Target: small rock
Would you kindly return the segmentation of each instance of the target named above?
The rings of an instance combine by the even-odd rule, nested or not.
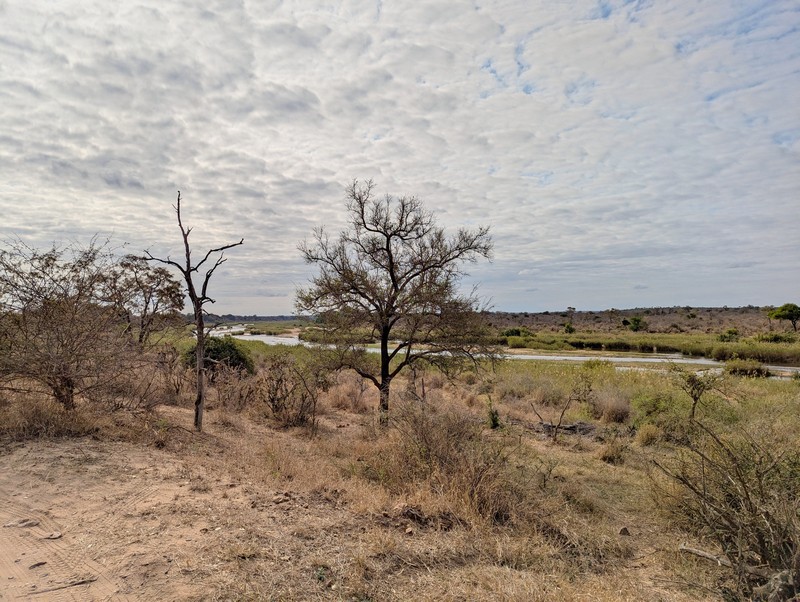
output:
[[[622,527],[619,531],[619,535],[626,536],[630,536],[631,534],[628,528],[626,527]]]
[[[62,533],[59,531],[55,531],[53,532],[43,536],[42,539],[51,540],[59,539],[62,537]]]
[[[45,565],[48,563],[45,561],[39,561],[41,562],[37,562],[29,566],[29,569],[34,569]]]
[[[414,529],[410,526],[405,529],[405,534],[408,535],[413,535],[414,533]]]

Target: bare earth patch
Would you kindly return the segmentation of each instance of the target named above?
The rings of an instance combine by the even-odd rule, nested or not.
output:
[[[206,433],[197,436],[179,428],[162,449],[137,443],[96,440],[91,438],[31,441],[0,449],[0,600],[490,600],[697,600],[698,591],[679,591],[660,581],[665,555],[653,538],[618,536],[634,552],[600,572],[570,566],[559,547],[545,538],[524,541],[501,532],[484,532],[454,525],[447,512],[425,515],[414,505],[381,493],[379,488],[336,474],[337,457],[357,447],[356,427],[329,415],[327,429],[314,443],[290,433],[274,431],[223,413],[208,412]],[[191,425],[191,411],[165,407],[164,414],[172,424]]]

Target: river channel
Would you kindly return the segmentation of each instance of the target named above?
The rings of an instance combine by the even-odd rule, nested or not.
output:
[[[504,355],[504,359],[515,360],[556,361],[563,362],[583,362],[591,360],[600,360],[627,366],[634,364],[685,364],[721,369],[725,363],[711,359],[698,357],[687,357],[680,354],[663,354],[637,355],[633,354],[623,355],[613,355],[603,354],[591,355],[511,353]],[[251,335],[234,335],[235,338],[261,341],[268,345],[300,345],[313,346],[313,344],[305,343],[295,336]],[[791,376],[795,374],[800,374],[800,367],[792,367],[769,365],[765,366],[771,373]],[[368,351],[377,353],[379,349],[372,347],[367,347]]]

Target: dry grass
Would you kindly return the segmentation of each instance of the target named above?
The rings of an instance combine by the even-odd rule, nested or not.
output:
[[[317,429],[275,429],[242,403],[233,382],[218,385],[215,408],[206,414],[206,433],[197,436],[183,428],[191,424],[190,408],[168,407],[131,421],[129,428],[167,457],[180,459],[185,468],[179,475],[186,495],[175,501],[173,511],[192,521],[221,527],[212,540],[187,561],[186,578],[203,587],[201,599],[224,600],[681,600],[714,599],[722,570],[700,559],[680,556],[676,546],[692,534],[672,517],[660,512],[651,494],[651,459],[675,456],[663,429],[684,419],[680,393],[661,375],[618,373],[603,366],[545,368],[529,364],[495,376],[491,383],[469,374],[456,386],[428,375],[418,375],[413,395],[404,395],[405,383],[398,381],[392,401],[393,423],[387,432],[377,428],[373,391],[351,376],[341,375],[320,401]],[[721,428],[785,426],[771,437],[788,445],[800,410],[797,384],[730,380],[720,401],[702,405],[702,417]],[[13,399],[0,407],[8,438],[14,432],[58,436],[49,426],[69,423],[49,405],[41,420],[42,407]],[[534,401],[547,420],[559,413],[561,403],[588,377],[591,387],[565,420],[596,420],[596,429],[588,435],[562,434],[557,443],[534,427],[539,423],[529,406]],[[501,429],[489,430],[485,418],[489,395],[499,413]],[[102,439],[110,436],[110,426],[102,424],[93,432]]]

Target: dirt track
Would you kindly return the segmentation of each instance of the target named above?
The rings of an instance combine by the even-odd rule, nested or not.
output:
[[[166,525],[151,511],[176,495],[181,488],[175,478],[178,465],[164,466],[162,453],[156,462],[153,451],[121,443],[99,443],[85,440],[31,443],[0,455],[0,555],[0,599],[79,600],[127,600],[130,593],[145,590],[155,599],[177,599],[193,593],[172,579],[179,570],[179,559],[164,543]],[[174,531],[168,539],[175,540]]]

